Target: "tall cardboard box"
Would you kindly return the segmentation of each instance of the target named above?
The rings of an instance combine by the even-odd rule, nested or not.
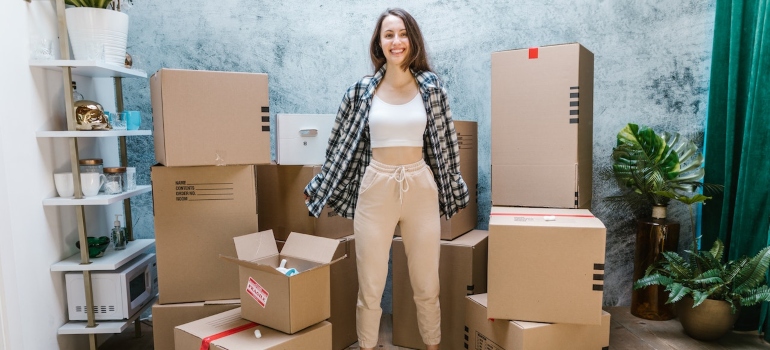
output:
[[[160,304],[194,302],[210,300],[237,299],[239,295],[237,271],[228,263],[218,258],[219,254],[235,254],[232,238],[254,232],[258,229],[256,181],[255,166],[164,167],[155,165],[151,170],[158,271],[159,300]]]
[[[470,294],[485,293],[487,288],[487,246],[488,231],[474,230],[451,241],[442,241],[439,266],[441,319],[442,348],[463,350],[463,342],[465,311],[465,297]],[[393,278],[393,344],[398,346],[419,349],[425,349],[417,324],[416,311],[411,284],[409,279],[406,255],[402,238],[394,238],[392,252]]]
[[[345,237],[353,234],[353,221],[339,216],[328,205],[324,208],[318,218],[310,215],[303,197],[303,191],[305,187],[313,177],[320,172],[321,166],[262,165],[257,166],[260,216],[259,231],[272,230],[277,240],[285,241],[290,232],[295,232],[335,239]]]
[[[488,297],[488,318],[540,322],[597,325],[602,323],[602,307],[606,227],[590,211],[582,209],[560,209],[505,207],[492,207],[489,224]]]
[[[288,114],[278,113],[276,117],[276,163],[283,165],[322,165],[325,161],[326,150],[336,116],[335,114]]]
[[[463,179],[468,187],[470,198],[467,207],[448,220],[443,217],[441,219],[441,240],[451,240],[474,229],[477,225],[478,211],[478,154],[477,123],[472,121],[459,121],[455,120],[454,124],[457,136],[460,153],[460,169]],[[396,226],[395,236],[401,236],[400,227]]]
[[[330,268],[330,316],[328,320],[333,326],[332,331],[332,350],[344,350],[357,341],[356,322],[356,308],[358,289],[358,284],[354,235],[338,239],[339,243],[333,257],[334,261],[347,255],[347,258],[332,264]],[[283,250],[284,241],[276,241],[278,249]]]
[[[337,240],[291,232],[279,255],[272,231],[269,230],[234,238],[238,258],[230,256],[219,256],[223,259],[238,265],[241,306],[241,316],[246,319],[289,334],[293,334],[330,317],[330,264],[345,258],[344,256],[337,260],[332,259],[339,245]],[[276,270],[285,258],[287,261],[286,268],[295,268],[298,273],[288,276]]]
[[[170,69],[162,68],[150,77],[150,83],[153,117],[155,156],[158,162],[167,166],[190,166],[256,164],[266,164],[271,161],[270,148],[270,118],[267,74]]]
[[[295,334],[286,334],[270,328],[241,318],[241,309],[235,309],[178,326],[174,330],[175,350],[199,350],[203,349],[218,350],[249,350],[262,349],[267,350],[306,349],[331,350],[331,335],[332,325],[328,322],[324,321],[309,327]],[[260,330],[261,337],[257,338],[254,333]],[[208,346],[204,347],[207,342]]]
[[[234,299],[232,300],[226,300],[206,302],[171,304],[162,305],[157,303],[152,306],[152,317],[154,348],[159,350],[170,349],[174,349],[174,328],[180,325],[240,307],[240,299]]]
[[[466,313],[465,317],[466,327],[464,334],[465,339],[464,343],[465,349],[482,350],[532,350],[555,349],[586,350],[600,350],[609,348],[610,324],[610,314],[602,311],[600,325],[584,325],[539,323],[498,319],[487,319],[487,294],[469,295],[466,299]]]
[[[593,67],[595,58],[591,52],[578,43],[496,52],[491,57],[492,128],[492,203],[497,206],[516,206],[590,209],[592,194]]]

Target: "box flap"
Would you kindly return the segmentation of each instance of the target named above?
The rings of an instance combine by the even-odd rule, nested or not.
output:
[[[242,260],[229,256],[225,256],[220,254],[219,257],[224,260],[234,263],[240,266],[252,269],[258,270],[277,275],[284,276],[284,274],[278,271],[273,267],[268,265],[264,265],[253,262]]]
[[[288,256],[324,264],[330,263],[339,244],[338,240],[292,232],[291,231],[281,252],[282,255]]]
[[[263,231],[233,238],[235,245],[238,259],[246,261],[255,261],[260,259],[278,254],[278,251],[272,230]]]

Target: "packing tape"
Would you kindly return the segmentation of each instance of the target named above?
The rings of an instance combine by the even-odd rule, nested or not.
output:
[[[209,350],[211,342],[221,338],[223,338],[236,333],[259,326],[258,324],[253,322],[249,322],[249,323],[209,336],[202,339],[200,350]]]

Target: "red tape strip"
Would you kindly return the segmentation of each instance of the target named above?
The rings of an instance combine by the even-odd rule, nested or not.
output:
[[[543,216],[566,217],[589,218],[595,218],[595,216],[591,215],[566,214],[552,214],[536,213],[532,214],[516,213],[492,213],[489,215],[494,216]]]
[[[211,342],[248,329],[253,328],[258,326],[258,324],[253,322],[248,322],[250,323],[228,330],[203,338],[201,345],[200,350],[209,350]]]

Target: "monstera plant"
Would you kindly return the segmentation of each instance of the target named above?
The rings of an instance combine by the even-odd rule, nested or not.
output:
[[[662,258],[662,251],[677,251],[679,238],[679,223],[666,218],[667,207],[672,199],[688,204],[691,210],[691,222],[694,226],[693,205],[711,198],[696,192],[699,187],[715,187],[700,182],[704,174],[703,158],[695,144],[677,133],[657,133],[651,128],[628,123],[617,135],[617,142],[612,154],[613,162],[612,171],[619,184],[625,191],[622,195],[609,198],[622,200],[646,208],[652,207],[651,218],[641,218],[637,220],[635,252],[634,280],[642,278],[647,268]],[[634,290],[632,294],[631,313],[642,318],[654,320],[667,320],[675,317],[675,309],[663,303],[668,297],[664,287],[653,287],[645,290]],[[693,243],[698,242],[693,229]]]

